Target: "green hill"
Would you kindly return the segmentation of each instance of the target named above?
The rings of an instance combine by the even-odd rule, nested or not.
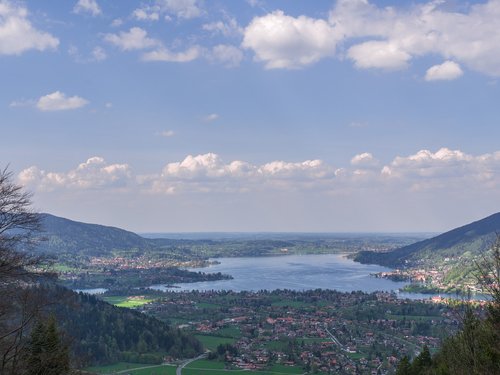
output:
[[[440,262],[456,262],[465,258],[473,258],[482,254],[490,248],[495,239],[496,233],[500,233],[500,213],[496,213],[483,219],[449,231],[435,237],[414,243],[410,245],[399,248],[389,252],[381,252],[363,251],[357,254],[355,260],[362,263],[373,263],[393,267],[397,267],[406,266],[410,267],[425,264],[430,264]]]
[[[125,250],[129,251],[150,249],[154,247],[151,241],[131,232],[121,229],[113,227],[79,222],[44,213],[40,214],[41,218],[43,232],[41,234],[42,240],[38,246],[38,250],[51,254],[70,253],[75,253],[81,255],[88,255],[97,256],[108,255],[115,250]]]

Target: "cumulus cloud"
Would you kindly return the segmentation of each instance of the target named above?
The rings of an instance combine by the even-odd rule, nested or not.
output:
[[[18,55],[33,49],[43,51],[50,49],[56,49],[59,44],[59,40],[49,33],[38,30],[33,26],[28,18],[28,10],[24,7],[5,0],[0,2],[0,55]]]
[[[234,67],[239,66],[244,57],[243,53],[239,48],[235,47],[236,46],[220,44],[213,47],[209,56],[209,60],[220,63],[227,67]]]
[[[172,130],[165,130],[160,133],[161,136],[166,137],[171,137],[175,135],[175,132]]]
[[[319,159],[294,162],[279,160],[271,161],[260,165],[240,160],[224,161],[221,156],[214,153],[190,155],[179,161],[167,162],[160,172],[147,175],[135,175],[128,164],[108,164],[102,157],[92,157],[69,172],[47,172],[34,165],[22,171],[19,175],[20,182],[33,188],[48,191],[62,189],[131,189],[135,192],[170,194],[195,192],[199,193],[222,192],[239,193],[243,192],[290,191],[320,191],[326,193],[337,193],[348,194],[367,189],[374,193],[429,191],[463,192],[469,189],[476,191],[496,191],[500,185],[500,151],[481,155],[471,155],[459,150],[442,148],[434,152],[425,149],[407,156],[397,156],[381,168],[376,158],[370,153],[362,153],[354,156],[351,161],[351,166],[344,167],[331,165]]]
[[[275,11],[253,19],[244,31],[243,47],[253,51],[256,60],[264,63],[267,68],[296,68],[306,66],[326,57],[336,56],[341,59],[347,57],[359,68],[376,68],[388,70],[405,69],[413,59],[430,55],[437,55],[471,69],[493,76],[500,76],[500,29],[497,24],[500,14],[500,0],[492,0],[463,7],[460,11],[444,5],[442,1],[432,1],[410,5],[404,3],[394,7],[380,7],[371,3],[367,0],[338,0],[333,7],[327,19],[313,18],[305,16],[293,17],[286,15],[281,11]],[[444,67],[432,69],[428,77],[458,77],[460,69],[454,68],[448,63]]]
[[[158,21],[162,15],[168,21],[173,16],[179,19],[191,19],[199,17],[203,13],[198,0],[157,0],[151,5],[145,5],[134,10],[132,15],[136,20]]]
[[[433,66],[427,70],[425,77],[425,81],[444,80],[453,80],[458,78],[463,75],[463,71],[458,64],[452,61],[447,61],[441,64]]]
[[[216,120],[220,117],[217,113],[212,113],[203,117],[203,120],[206,122],[212,122]]]
[[[144,53],[142,56],[142,60],[151,62],[155,61],[166,62],[179,62],[179,63],[192,61],[198,58],[201,54],[201,48],[197,46],[193,46],[189,48],[184,51],[176,52],[170,50],[163,46],[153,51]]]
[[[78,96],[73,96],[69,97],[60,91],[56,91],[52,93],[41,97],[40,97],[36,103],[37,108],[42,111],[57,111],[77,109],[82,107],[88,104],[87,100]]]
[[[213,34],[217,35],[218,34],[222,35],[226,37],[231,37],[238,36],[243,34],[243,29],[239,25],[235,18],[231,17],[228,17],[227,20],[208,23],[202,25],[203,30],[209,31]]]
[[[355,61],[355,66],[359,68],[375,68],[390,69],[388,70],[406,68],[411,57],[411,55],[404,51],[399,49],[397,46],[389,42],[379,41],[371,41],[359,44],[352,47],[348,50],[347,55],[350,58]]]
[[[78,0],[73,9],[74,13],[88,13],[94,16],[100,15],[102,12],[96,0]]]
[[[106,59],[107,57],[106,51],[101,47],[97,46],[98,47],[93,48],[91,55],[92,55],[92,60],[95,61],[102,61]]]
[[[124,51],[137,50],[145,49],[157,46],[161,44],[159,41],[148,37],[147,33],[144,29],[137,27],[133,27],[127,32],[122,31],[117,34],[107,33],[109,34],[104,35],[104,40],[118,47]]]
[[[351,165],[358,166],[363,166],[367,167],[376,166],[380,163],[379,162],[378,160],[374,158],[372,154],[367,152],[363,152],[365,153],[358,154],[354,156],[351,160]]]
[[[264,16],[254,18],[244,31],[243,47],[254,51],[256,60],[265,63],[265,67],[269,69],[278,68],[299,68],[316,62],[322,58],[334,55],[336,46],[339,39],[333,27],[325,20],[312,18],[304,16],[294,17],[286,15],[283,11],[278,10]]]
[[[43,191],[52,191],[58,189],[79,189],[120,188],[125,187],[132,179],[130,167],[126,164],[108,164],[102,157],[92,157],[85,162],[80,164],[74,169],[66,173],[50,172],[45,171],[35,166],[30,167],[20,172],[18,176],[19,182],[24,185],[36,188]]]

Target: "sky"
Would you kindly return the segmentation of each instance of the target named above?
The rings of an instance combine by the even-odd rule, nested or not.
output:
[[[32,192],[35,209],[76,220],[111,225],[139,232],[281,231],[285,232],[440,232],[477,220],[500,210],[500,0],[479,1],[299,0],[154,0],[147,1],[75,0],[0,0],[0,166],[13,172],[16,182]]]

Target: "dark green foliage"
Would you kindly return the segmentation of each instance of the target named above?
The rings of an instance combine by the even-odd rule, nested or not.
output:
[[[401,360],[398,366],[396,373],[396,375],[410,375],[412,374],[411,369],[411,364],[409,358],[406,356],[404,356]]]
[[[63,375],[68,373],[69,369],[69,354],[67,345],[63,343],[54,318],[52,317],[46,322],[39,321],[32,330],[31,337],[27,351],[27,355],[26,362],[28,375]]]
[[[81,293],[77,293],[61,287],[51,285],[39,287],[38,292],[53,300],[59,301],[50,308],[52,312],[57,317],[61,328],[71,339],[71,350],[72,358],[78,361],[77,366],[89,364],[103,364],[121,361],[129,361],[145,363],[160,363],[165,355],[181,358],[194,356],[202,351],[202,346],[196,339],[183,334],[178,330],[172,329],[166,324],[152,317],[130,309],[116,307],[99,300],[93,296]],[[149,353],[158,353],[153,355]]]

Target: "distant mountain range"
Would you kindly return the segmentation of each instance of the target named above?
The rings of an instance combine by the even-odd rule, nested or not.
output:
[[[416,266],[420,264],[428,264],[445,261],[451,261],[456,260],[461,257],[472,258],[482,254],[490,248],[495,238],[497,233],[500,234],[500,212],[485,218],[425,240],[387,252],[362,251],[356,255],[355,260],[364,263],[372,263],[391,267],[412,266]]]

